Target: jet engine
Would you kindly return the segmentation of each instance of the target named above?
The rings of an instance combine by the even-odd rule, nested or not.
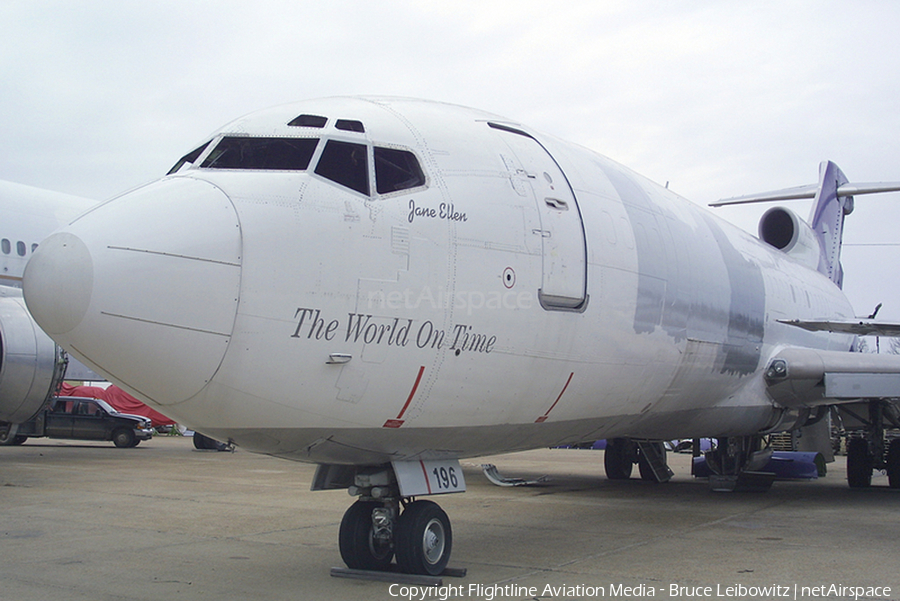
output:
[[[758,227],[759,239],[776,248],[812,269],[818,269],[821,258],[821,249],[818,238],[810,226],[793,212],[785,207],[775,207],[768,210],[761,218]]]
[[[41,410],[55,393],[65,373],[66,355],[36,324],[27,310],[21,293],[11,292],[0,298],[0,438],[9,433],[4,423],[18,424],[28,420]]]

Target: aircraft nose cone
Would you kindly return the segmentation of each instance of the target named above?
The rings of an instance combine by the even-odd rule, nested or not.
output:
[[[88,309],[93,286],[93,263],[87,246],[75,235],[65,232],[52,235],[43,242],[25,269],[29,276],[23,285],[29,311],[45,332],[50,335],[65,334],[79,325]]]
[[[162,405],[176,404],[196,395],[212,379],[224,357],[233,330],[239,296],[241,264],[241,234],[236,210],[227,195],[212,184],[191,178],[177,177],[160,180],[100,205],[41,243],[27,266],[23,286],[27,305],[38,324],[66,350],[121,386]]]

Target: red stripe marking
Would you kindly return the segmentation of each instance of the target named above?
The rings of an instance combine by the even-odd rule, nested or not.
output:
[[[401,410],[395,419],[388,419],[382,427],[399,428],[405,421],[401,419],[411,402],[416,392],[422,378],[424,372],[425,366],[421,366],[418,372],[415,382],[407,399]]]
[[[432,490],[428,476],[427,470],[426,469],[422,460],[420,460],[420,465],[422,469],[426,484],[429,496],[430,495],[432,494]]]
[[[398,421],[402,417],[405,412],[410,404],[416,392],[422,378],[425,366],[421,366],[417,375],[415,382],[413,386],[406,402],[397,417]]]
[[[565,384],[557,398],[551,406],[544,415],[536,419],[534,423],[541,423],[545,421],[548,417],[550,413],[554,408],[557,404],[565,392],[574,375],[574,372],[571,372]]]

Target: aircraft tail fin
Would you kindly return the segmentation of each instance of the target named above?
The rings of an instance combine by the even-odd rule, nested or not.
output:
[[[709,204],[715,207],[739,204],[804,199],[814,199],[808,222],[820,246],[818,270],[829,277],[837,286],[842,287],[843,271],[840,260],[844,218],[852,212],[854,205],[854,195],[900,191],[900,182],[884,182],[852,184],[834,162],[824,161],[820,163],[818,184],[804,186],[725,199]]]
[[[840,260],[844,220],[845,216],[850,214],[855,206],[853,196],[839,194],[840,187],[849,182],[841,170],[832,161],[822,161],[819,168],[819,182],[808,222],[816,235],[820,244],[821,252],[818,270],[829,277],[838,287],[842,287],[843,270]]]

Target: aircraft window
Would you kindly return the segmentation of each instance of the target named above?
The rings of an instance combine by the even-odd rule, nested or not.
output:
[[[327,118],[322,116],[304,114],[297,117],[287,124],[288,126],[305,127],[324,128],[327,122]]]
[[[0,243],[0,247],[2,247],[2,250],[3,254],[10,254],[11,250],[11,244],[10,240],[4,238]]]
[[[35,252],[39,245],[38,243],[34,243],[31,245],[31,249],[32,253]]]
[[[207,142],[183,157],[166,173],[169,175],[177,172],[186,164],[194,164],[196,161],[209,144],[211,142]]]
[[[16,246],[17,250],[17,254],[23,258],[26,254],[27,249],[26,244],[22,241],[18,241]]]
[[[374,147],[374,154],[376,185],[378,194],[385,194],[396,191],[414,188],[425,184],[425,178],[418,161],[413,153],[408,151],[378,147]]]
[[[346,187],[366,195],[369,195],[367,154],[365,145],[331,140],[326,144],[321,157],[315,169],[315,173]]]
[[[363,133],[366,131],[363,125],[360,121],[352,120],[338,120],[335,125],[335,128],[339,130],[356,132]]]
[[[303,170],[307,169],[318,142],[316,138],[270,138],[224,137],[207,157],[201,166],[203,168],[232,169],[293,170]]]

